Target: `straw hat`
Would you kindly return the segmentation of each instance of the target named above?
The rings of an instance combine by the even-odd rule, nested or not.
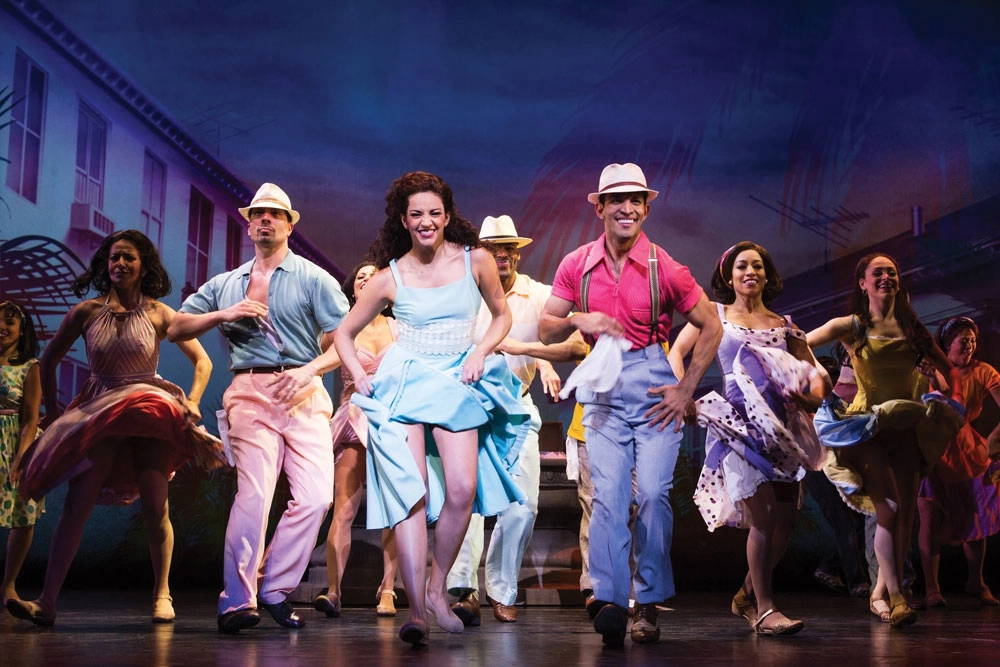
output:
[[[487,216],[483,221],[479,237],[481,241],[498,244],[513,243],[518,248],[524,247],[532,242],[532,238],[520,237],[515,228],[514,223],[511,217],[507,215],[502,215],[498,217]]]
[[[291,208],[290,200],[286,193],[279,187],[272,183],[264,183],[259,189],[255,195],[249,206],[238,209],[241,215],[249,222],[250,218],[249,212],[254,208],[269,208],[287,211],[291,217],[291,224],[297,223],[300,217],[299,213]]]
[[[588,201],[593,204],[598,204],[602,195],[612,193],[635,192],[647,192],[646,202],[651,202],[659,193],[647,187],[645,176],[640,167],[633,163],[622,164],[614,163],[606,166],[600,176],[598,192],[588,194]]]

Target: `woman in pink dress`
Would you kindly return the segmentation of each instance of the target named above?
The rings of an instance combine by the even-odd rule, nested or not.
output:
[[[366,475],[366,450],[368,423],[361,409],[349,401],[355,390],[354,381],[346,372],[342,372],[343,386],[340,405],[331,422],[335,459],[335,496],[332,519],[326,542],[326,551],[328,586],[327,592],[316,597],[313,607],[332,618],[339,616],[341,605],[341,584],[351,547],[351,527],[361,505]],[[383,313],[378,315],[364,328],[355,341],[359,359],[367,374],[374,375],[385,353],[397,338],[395,320]],[[382,529],[383,579],[376,596],[377,602],[376,613],[380,616],[392,616],[396,614],[394,584],[397,570],[396,545],[392,530]],[[354,268],[343,281],[342,288],[352,307],[356,303],[358,294],[377,270],[373,263],[362,263]]]
[[[21,453],[15,466],[20,476],[21,496],[38,500],[60,483],[69,481],[64,507],[53,534],[42,594],[34,601],[9,600],[6,607],[15,616],[40,625],[53,625],[56,615],[56,599],[80,543],[83,527],[96,504],[127,504],[140,497],[154,574],[153,622],[172,622],[174,615],[168,580],[174,536],[168,513],[167,486],[172,473],[189,459],[207,470],[221,464],[221,443],[196,426],[201,416],[198,404],[213,366],[201,345],[194,340],[177,344],[194,365],[194,376],[189,394],[156,374],[160,344],[176,311],[156,299],[170,293],[170,280],[151,241],[139,231],[127,230],[108,235],[91,260],[89,270],[76,279],[75,293],[82,297],[93,287],[101,296],[78,303],[68,312],[40,360],[46,419],[52,421],[44,434]],[[80,393],[61,416],[57,398],[56,367],[80,335],[84,337],[91,374]]]

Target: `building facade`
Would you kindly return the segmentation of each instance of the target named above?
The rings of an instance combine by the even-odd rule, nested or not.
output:
[[[256,186],[244,184],[146,94],[36,0],[2,0],[0,10],[0,88],[13,92],[7,127],[0,130],[0,199],[0,240],[3,244],[0,287],[7,298],[18,299],[37,315],[42,342],[53,334],[62,316],[76,300],[68,286],[106,235],[117,230],[136,228],[152,239],[174,284],[174,292],[162,300],[176,308],[185,296],[214,274],[236,267],[253,252],[244,221],[236,209],[249,201]],[[216,367],[205,404],[217,402],[230,377],[225,372],[229,352],[220,333],[214,332],[202,340]],[[82,343],[70,353],[60,369],[60,399],[71,399],[88,373]],[[184,387],[189,383],[191,367],[173,345],[162,346],[161,374]],[[292,237],[292,248],[341,278],[342,272],[298,234]]]

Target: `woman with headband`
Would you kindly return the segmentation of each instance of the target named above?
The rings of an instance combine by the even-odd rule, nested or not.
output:
[[[832,319],[807,335],[809,346],[816,347],[839,341],[848,348],[859,390],[844,416],[836,414],[827,402],[816,415],[816,426],[825,445],[835,448],[838,466],[826,471],[852,507],[876,517],[875,550],[879,571],[870,599],[870,611],[894,627],[915,623],[916,615],[907,604],[901,583],[903,560],[911,540],[921,470],[933,464],[962,424],[962,387],[957,371],[918,319],[901,284],[898,264],[893,258],[880,252],[864,256],[855,268],[852,314]],[[922,359],[932,365],[947,381],[952,401],[941,395],[923,396],[928,383],[917,368]]]
[[[970,423],[980,416],[987,395],[1000,405],[1000,374],[991,366],[975,358],[979,331],[974,321],[966,317],[955,317],[944,323],[937,332],[937,342],[960,373],[966,408],[966,421],[956,438],[949,443],[937,464],[921,482],[918,501],[920,529],[918,538],[925,583],[924,607],[946,607],[938,582],[940,544],[962,544],[968,564],[966,591],[988,606],[1000,605],[983,579],[986,538],[1000,531],[1000,458],[1000,422],[985,439]],[[936,377],[931,380],[933,386],[940,381]]]
[[[772,573],[782,555],[794,524],[800,499],[800,484],[806,465],[818,470],[824,455],[805,409],[818,407],[829,389],[826,376],[817,371],[816,362],[802,332],[786,317],[769,310],[769,305],[782,289],[782,281],[766,248],[745,240],[725,251],[711,280],[724,333],[716,357],[725,379],[725,399],[712,392],[697,402],[699,424],[707,426],[706,460],[693,498],[710,530],[726,525],[750,529],[746,546],[748,572],[732,603],[733,614],[746,618],[757,635],[777,636],[794,634],[803,628],[803,621],[789,619],[777,610],[773,600]],[[690,323],[681,332],[668,354],[672,366],[677,367],[693,346],[697,331]]]

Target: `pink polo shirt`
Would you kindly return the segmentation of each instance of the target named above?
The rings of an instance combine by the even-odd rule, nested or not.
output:
[[[589,312],[600,312],[610,315],[623,325],[626,337],[632,344],[632,349],[644,348],[649,342],[649,327],[651,315],[649,277],[649,239],[643,232],[627,255],[619,282],[615,281],[604,247],[606,235],[577,249],[564,258],[557,269],[552,288],[553,295],[573,303],[576,309],[581,309],[580,286],[583,273],[592,269],[588,301]],[[658,270],[661,300],[657,341],[667,341],[674,309],[685,314],[694,307],[704,292],[692,277],[688,268],[675,261],[662,247],[657,246]],[[588,344],[594,345],[592,337],[586,336]]]

